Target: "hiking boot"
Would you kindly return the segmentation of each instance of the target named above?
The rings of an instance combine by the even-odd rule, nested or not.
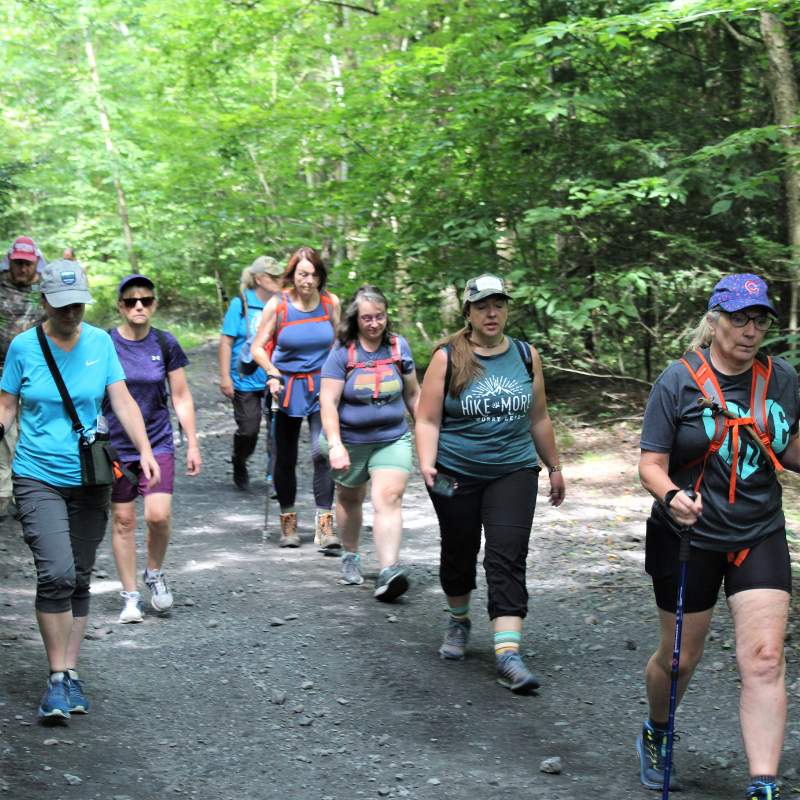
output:
[[[360,570],[360,557],[357,553],[345,552],[341,557],[341,576],[339,583],[343,585],[359,585],[363,584],[364,580]]]
[[[153,570],[145,569],[143,575],[143,579],[151,594],[151,607],[158,612],[164,612],[170,609],[173,605],[173,596],[168,587],[165,576],[162,570]]]
[[[332,512],[317,512],[315,524],[315,543],[325,555],[338,555],[342,546],[340,541],[334,531],[334,516]]]
[[[143,613],[143,604],[138,591],[130,592],[123,592],[119,593],[124,600],[124,605],[118,619],[121,624],[142,622],[144,618]]]
[[[249,475],[247,467],[247,460],[252,454],[258,442],[258,434],[244,436],[236,432],[233,438],[233,445],[231,462],[233,469],[233,482],[238,489],[245,491],[249,488]]]
[[[373,595],[376,599],[382,602],[391,602],[395,600],[407,591],[410,584],[406,573],[396,564],[381,570],[377,578]]]
[[[467,618],[461,620],[455,619],[451,616],[448,623],[443,643],[438,651],[441,658],[445,660],[464,660],[466,649],[469,640],[471,627],[471,621]]]
[[[540,687],[540,683],[537,677],[529,670],[518,652],[509,652],[496,657],[497,677],[497,682],[517,694],[528,694]]]
[[[301,546],[301,541],[297,531],[297,516],[296,512],[280,513],[280,521],[281,533],[279,543],[279,547],[290,547],[295,548]]]
[[[65,679],[67,684],[67,693],[69,701],[69,709],[70,713],[88,714],[89,709],[89,702],[84,693],[83,688],[83,682],[78,677],[78,673],[73,670],[67,670]]]
[[[249,486],[249,473],[245,462],[237,459],[232,459],[233,473],[233,482],[237,489],[244,491],[248,490]]]
[[[48,680],[47,687],[41,699],[38,709],[38,717],[42,719],[70,719],[70,703],[66,673],[54,673]]]
[[[637,738],[636,747],[640,762],[640,780],[643,786],[649,789],[661,791],[663,788],[667,749],[667,732],[657,730],[651,726],[650,721],[645,721],[641,733]],[[674,763],[670,773],[670,790],[676,791],[680,789],[676,779]],[[673,736],[673,741],[677,740],[677,736]]]
[[[745,800],[780,800],[781,795],[779,786],[774,782],[765,782],[760,780],[756,780],[751,783],[746,792]]]

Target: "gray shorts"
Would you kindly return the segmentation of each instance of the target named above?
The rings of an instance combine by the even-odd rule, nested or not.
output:
[[[13,481],[14,496],[23,530],[23,536],[33,555],[37,573],[36,610],[47,613],[61,613],[71,611],[74,617],[88,616],[90,579],[97,549],[104,536],[109,513],[110,487],[55,487],[38,480],[14,475]]]

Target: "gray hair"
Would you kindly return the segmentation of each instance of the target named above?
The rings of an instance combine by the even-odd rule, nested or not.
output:
[[[689,346],[690,351],[710,346],[713,336],[714,327],[719,319],[720,313],[719,309],[713,309],[705,313],[697,326],[692,333]]]

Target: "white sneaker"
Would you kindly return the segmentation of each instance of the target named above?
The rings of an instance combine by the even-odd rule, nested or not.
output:
[[[151,605],[156,611],[161,612],[166,611],[173,606],[173,597],[167,584],[166,579],[162,570],[149,571],[149,569],[145,569],[143,576],[144,581],[148,588],[151,594]]]
[[[129,592],[124,591],[120,593],[125,603],[117,621],[122,624],[142,622],[144,618],[143,611],[143,607],[139,591]]]

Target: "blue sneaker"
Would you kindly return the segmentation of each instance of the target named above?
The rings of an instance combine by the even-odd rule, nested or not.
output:
[[[541,686],[538,678],[529,670],[518,652],[509,652],[496,657],[497,675],[497,683],[517,694],[529,694]]]
[[[466,649],[470,636],[471,624],[469,617],[462,620],[455,619],[451,616],[449,619],[443,643],[438,651],[441,658],[445,660],[464,660]]]
[[[54,673],[48,680],[47,687],[41,699],[37,714],[41,719],[70,718],[70,702],[68,694],[68,688],[67,677],[65,673]]]
[[[70,713],[87,714],[89,710],[89,702],[84,693],[83,688],[83,682],[78,677],[78,673],[73,670],[68,670],[66,674],[66,679]]]
[[[667,748],[667,733],[653,728],[649,721],[645,721],[641,733],[637,739],[636,747],[640,762],[640,781],[646,788],[659,791],[663,791],[664,776]],[[679,791],[680,787],[676,779],[674,761],[670,773],[670,791]],[[677,741],[678,737],[674,735],[673,742]]]
[[[405,571],[396,564],[381,570],[377,578],[373,595],[376,599],[382,602],[392,602],[406,592],[410,585],[409,580]]]
[[[745,800],[779,800],[781,796],[780,789],[775,782],[765,782],[760,780],[756,780],[751,783],[746,792]]]

